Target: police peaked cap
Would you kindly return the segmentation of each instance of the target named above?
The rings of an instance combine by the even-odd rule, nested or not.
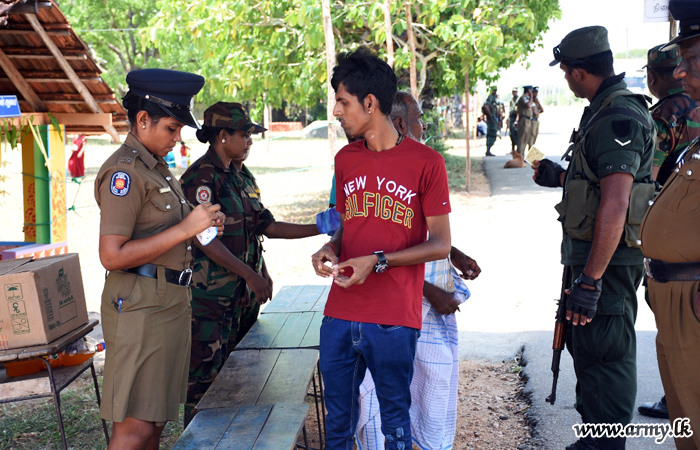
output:
[[[199,129],[200,125],[192,113],[192,108],[194,104],[194,97],[202,88],[205,82],[204,78],[198,75],[190,73],[163,69],[142,69],[128,72],[126,79],[130,92],[159,105],[164,111],[184,124]]]
[[[669,0],[669,9],[674,19],[680,21],[679,31],[679,35],[661,48],[661,50],[668,50],[674,47],[680,42],[700,35],[700,3],[696,0]]]

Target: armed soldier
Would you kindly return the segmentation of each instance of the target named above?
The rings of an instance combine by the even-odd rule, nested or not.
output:
[[[657,127],[657,144],[653,162],[652,173],[655,180],[662,186],[673,172],[680,154],[687,149],[691,142],[700,135],[700,104],[691,98],[684,90],[682,80],[674,78],[673,74],[681,59],[679,47],[661,51],[662,45],[658,45],[648,51],[647,74],[647,81],[650,92],[659,100],[650,110]],[[659,402],[648,402],[639,406],[638,410],[641,414],[652,417],[669,418],[665,395]]]
[[[636,291],[643,277],[642,255],[637,243],[638,225],[655,190],[651,175],[655,130],[644,97],[628,91],[622,75],[614,75],[612,54],[604,27],[596,26],[578,29],[568,34],[554,50],[555,59],[550,65],[559,64],[573,94],[590,101],[590,106],[584,110],[579,129],[573,136],[571,162],[567,170],[549,160],[536,162],[535,181],[541,186],[564,187],[564,199],[556,208],[563,224],[562,263],[571,268],[565,318],[570,321],[565,345],[573,358],[577,380],[575,405],[584,423],[629,424],[633,415],[637,384],[635,323],[637,308]],[[566,450],[603,449],[625,449],[625,437],[593,437],[589,435],[568,446]]]
[[[511,142],[511,153],[515,152],[517,147],[518,141],[518,134],[517,113],[518,91],[517,87],[512,89],[512,98],[509,103],[509,111],[508,130]]]
[[[497,88],[491,88],[491,93],[482,107],[482,112],[486,115],[487,129],[486,140],[487,150],[485,156],[495,156],[490,150],[497,138],[498,134],[499,109],[497,102]]]

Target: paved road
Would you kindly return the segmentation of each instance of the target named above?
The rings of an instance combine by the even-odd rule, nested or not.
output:
[[[509,156],[485,157],[485,170],[491,185],[492,197],[463,213],[452,213],[453,243],[478,261],[483,270],[482,276],[470,285],[473,296],[458,315],[460,334],[460,357],[495,360],[513,359],[522,351],[526,364],[524,372],[528,380],[525,390],[532,399],[530,417],[535,424],[532,448],[561,449],[575,440],[571,426],[581,421],[573,407],[575,380],[571,358],[565,353],[562,359],[557,402],[553,407],[544,401],[551,389],[551,346],[554,314],[561,281],[562,267],[559,263],[559,246],[561,231],[553,206],[560,200],[562,190],[542,188],[533,183],[531,168],[502,169]],[[638,352],[638,389],[637,404],[659,399],[663,393],[657,366],[654,342],[656,332],[652,314],[647,307],[640,290],[637,326]],[[558,160],[566,146],[570,131],[578,120],[579,110],[554,115],[543,122],[537,147],[552,159]],[[649,438],[629,440],[628,447],[642,450],[676,448],[670,439],[658,446]],[[495,154],[504,156],[511,148],[506,137],[496,143]],[[660,423],[665,421],[646,418],[637,414],[633,422]]]

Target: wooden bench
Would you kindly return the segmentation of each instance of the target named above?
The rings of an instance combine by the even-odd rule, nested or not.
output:
[[[223,408],[206,410],[197,414],[174,446],[172,450],[207,450],[211,449],[242,450],[290,450],[295,448],[299,435],[303,428],[308,414],[308,406],[304,404],[290,403],[278,403],[273,405],[260,405],[235,408]]]
[[[278,293],[261,311],[262,314],[277,313],[310,312],[323,312],[330,290],[331,285],[303,285],[299,286],[283,286]]]
[[[323,312],[292,312],[290,313],[274,313],[262,314],[244,337],[235,347],[234,351],[256,349],[274,349],[319,348],[320,332],[321,323],[323,318]]]

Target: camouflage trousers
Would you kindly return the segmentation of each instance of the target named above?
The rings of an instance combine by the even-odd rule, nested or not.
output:
[[[251,328],[257,319],[260,308],[260,304],[251,299],[250,304],[244,308],[236,304],[237,296],[232,297],[230,301],[214,301],[195,297],[193,289],[191,326],[192,340],[187,390],[187,401],[185,405],[185,422],[187,423],[194,417],[194,408],[212,383],[223,366],[230,352]]]

